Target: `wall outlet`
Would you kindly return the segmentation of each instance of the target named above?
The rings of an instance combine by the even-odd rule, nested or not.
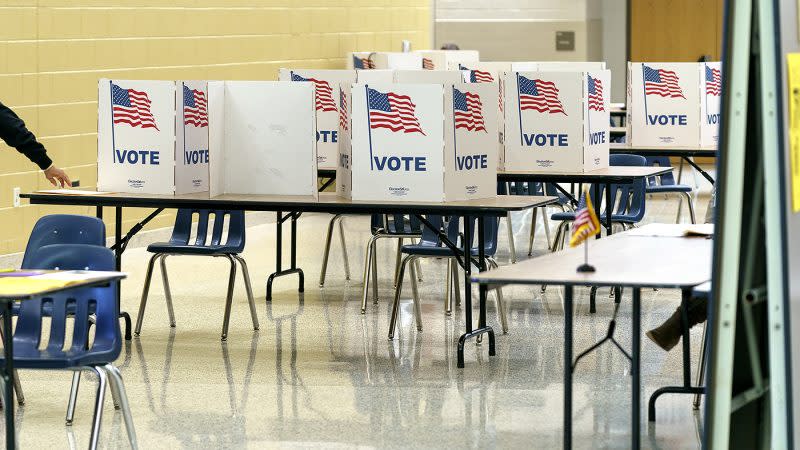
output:
[[[20,187],[14,187],[13,190],[13,207],[20,207],[21,203],[20,196],[21,191]]]

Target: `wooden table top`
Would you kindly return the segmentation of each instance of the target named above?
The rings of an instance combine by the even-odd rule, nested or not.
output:
[[[516,196],[500,195],[483,199],[442,202],[378,201],[354,201],[329,192],[320,193],[318,200],[311,196],[255,195],[235,194],[227,194],[211,197],[206,193],[171,195],[116,193],[92,195],[64,195],[56,193],[40,193],[34,192],[20,195],[35,204],[47,204],[165,208],[176,208],[193,207],[197,208],[270,211],[331,212],[419,213],[466,214],[486,214],[503,215],[509,211],[517,211],[550,204],[556,201],[556,197],[540,196]]]
[[[64,271],[52,270],[20,270],[0,274],[0,301],[17,301],[40,297],[67,290],[101,285],[126,278],[127,274],[120,272],[75,271],[71,270]],[[80,278],[68,281],[62,281],[43,279],[51,275],[77,273]],[[28,276],[13,276],[14,273],[28,273],[37,271],[38,275]]]
[[[595,273],[579,273],[575,269],[584,262],[584,248],[581,246],[531,259],[512,265],[474,275],[472,281],[487,284],[543,284],[566,285],[680,288],[697,286],[711,280],[713,240],[703,237],[649,236],[645,234],[632,235],[628,232],[622,232],[599,240],[589,239],[589,263],[597,269]]]

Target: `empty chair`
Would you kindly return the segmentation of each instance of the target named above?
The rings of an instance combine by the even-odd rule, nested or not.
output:
[[[696,222],[694,207],[692,197],[693,188],[689,185],[677,184],[672,171],[660,175],[647,178],[646,194],[677,194],[680,196],[678,213],[676,217],[676,223],[680,223],[681,213],[681,198],[686,200],[690,215],[690,219],[693,224]],[[645,158],[647,166],[671,167],[669,157],[663,156],[650,156]]]
[[[451,287],[455,292],[456,297],[460,297],[459,288],[458,264],[453,250],[443,244],[437,233],[426,228],[419,244],[402,246],[402,253],[406,255],[401,263],[392,311],[388,337],[392,340],[396,328],[400,298],[405,270],[410,266],[414,307],[417,329],[422,332],[420,304],[417,286],[417,268],[415,264],[419,258],[448,258],[448,263],[446,289],[445,313],[449,315],[452,310],[452,302]],[[485,217],[484,222],[484,250],[485,264],[490,268],[496,268],[497,264],[494,258],[497,248],[497,243],[499,219],[495,217]],[[446,226],[446,232],[449,240],[463,247],[459,241],[459,217],[451,217]],[[506,333],[508,328],[504,302],[501,290],[498,286],[495,291],[499,316],[503,333]],[[444,218],[440,216],[427,216],[427,220],[438,229],[444,229]],[[472,244],[477,223],[473,223],[469,234],[464,238]],[[472,257],[480,255],[478,246],[471,246]]]
[[[227,258],[230,262],[229,279],[221,338],[224,342],[227,338],[237,262],[241,265],[249,304],[253,328],[258,331],[259,325],[246,261],[239,255],[245,247],[245,220],[244,211],[191,209],[179,209],[177,215],[171,238],[168,242],[155,243],[148,246],[147,251],[153,254],[148,265],[135,331],[136,336],[140,335],[150,285],[155,262],[160,261],[170,326],[175,327],[174,313],[166,266],[166,257],[173,255],[191,255]],[[197,234],[192,237],[192,218],[197,215]],[[213,218],[213,227],[209,230],[209,225]],[[225,228],[227,224],[227,237],[224,236]]]
[[[106,384],[110,385],[115,407],[121,408],[131,447],[137,448],[136,436],[124,386],[119,370],[112,363],[121,353],[122,339],[118,319],[118,282],[113,282],[109,286],[74,289],[21,302],[18,318],[13,337],[14,347],[14,364],[19,369],[55,369],[79,371],[88,370],[95,372],[99,378],[90,445],[91,449],[97,448],[104,402]],[[55,244],[41,247],[32,252],[28,259],[29,263],[38,267],[73,268],[96,270],[113,270],[115,266],[114,253],[104,247],[78,244]],[[67,412],[67,424],[72,423],[77,385],[81,377],[73,377],[73,387]],[[49,340],[43,346],[41,341],[44,327]],[[90,321],[94,323],[93,339],[89,332]],[[66,320],[74,316],[73,326],[69,327]]]

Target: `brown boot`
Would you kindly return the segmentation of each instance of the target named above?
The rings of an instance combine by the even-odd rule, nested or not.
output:
[[[670,350],[676,346],[680,340],[682,334],[680,306],[661,326],[646,332],[647,337],[657,345],[666,351]],[[707,316],[707,300],[705,297],[689,300],[688,312],[689,328],[706,320]]]

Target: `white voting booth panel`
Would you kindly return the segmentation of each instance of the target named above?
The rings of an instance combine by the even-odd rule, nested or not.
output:
[[[609,124],[610,72],[606,70],[585,72],[572,71],[566,72],[510,72],[505,75],[505,133],[504,158],[505,170],[538,170],[545,169],[555,172],[582,172],[607,167],[609,162]]]
[[[426,70],[448,70],[450,62],[475,62],[479,61],[479,52],[475,50],[425,50],[417,52],[422,56],[422,68]]]
[[[439,70],[396,70],[394,73],[394,83],[426,84],[450,84],[463,82],[463,78],[461,73],[457,71]]]
[[[340,97],[338,88],[342,84],[351,84],[356,82],[356,70],[308,70],[286,69],[282,68],[279,72],[279,81],[309,82],[315,86],[315,102],[317,129],[315,138],[317,143],[317,162],[319,168],[332,169],[336,168],[336,161],[338,154],[338,136]]]
[[[719,125],[721,109],[722,81],[722,66],[721,62],[707,62],[705,63],[699,63],[700,68],[701,86],[700,99],[701,97],[700,110],[701,110],[700,145],[704,147],[717,147],[719,142]]]
[[[176,83],[172,81],[124,80],[100,79],[98,85],[98,189],[104,191],[171,195],[177,193],[202,192],[208,190],[208,146],[207,141],[208,119],[205,115],[206,83],[201,81]],[[187,88],[191,97],[184,97]],[[188,100],[190,107],[184,107]]]
[[[522,71],[583,71],[606,70],[605,62],[570,61],[537,61],[535,62],[515,62],[511,63],[511,70],[519,72]]]
[[[700,145],[701,133],[701,102],[705,88],[705,77],[701,75],[702,64],[694,63],[648,63],[628,63],[627,118],[626,122],[628,139],[633,146],[695,147]]]
[[[374,64],[371,59],[371,56],[374,55],[374,52],[350,52],[346,54],[346,69],[374,69]]]
[[[496,191],[496,172],[490,159],[495,159],[490,149],[480,148],[486,141],[462,136],[463,144],[458,153],[445,153],[444,131],[452,132],[456,129],[446,127],[446,110],[452,109],[452,100],[447,104],[445,90],[452,90],[454,85],[418,84],[359,84],[342,87],[349,108],[343,112],[339,166],[337,170],[337,189],[340,195],[357,200],[443,201],[494,196]],[[448,168],[458,166],[461,172],[470,172],[468,176],[447,176]],[[488,85],[486,89],[478,89],[478,96],[492,90]],[[474,115],[474,108],[463,112]],[[476,132],[473,119],[471,132]],[[490,120],[484,127],[493,127]],[[445,161],[445,156],[453,161]]]
[[[495,113],[498,95],[498,83],[456,83],[445,86],[445,178],[444,182],[446,200],[459,200],[494,197],[497,192],[497,183],[498,149],[496,145],[498,130],[498,117]]]
[[[388,69],[383,69],[377,70],[356,70],[356,82],[361,84],[370,83],[392,83],[394,78],[394,70]]]
[[[296,83],[249,81],[209,82],[210,164],[210,192],[212,196],[224,194],[300,195],[317,196],[317,162],[315,135],[315,112],[314,89],[311,83]]]

